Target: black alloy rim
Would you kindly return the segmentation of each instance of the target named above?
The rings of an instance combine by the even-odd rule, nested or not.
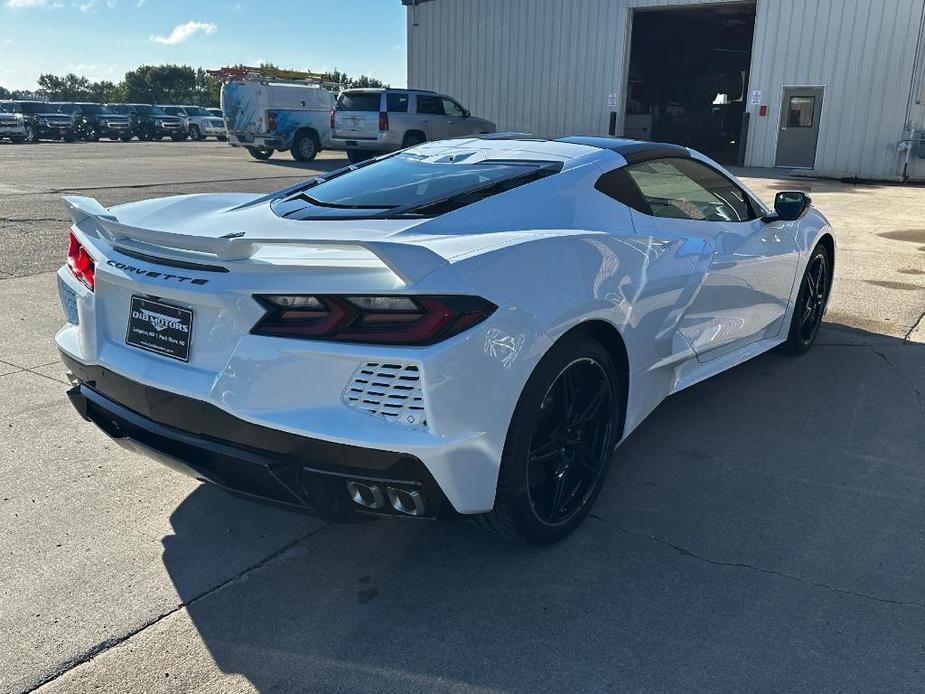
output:
[[[800,308],[799,336],[803,343],[809,342],[814,336],[821,322],[826,303],[826,298],[828,287],[828,275],[826,259],[824,255],[820,254],[815,256],[808,269],[805,276],[802,289],[802,300]]]
[[[540,406],[540,416],[529,445],[527,465],[527,490],[529,502],[535,516],[546,525],[555,526],[567,523],[584,507],[594,491],[611,453],[614,412],[613,387],[605,370],[596,360],[584,358],[572,362],[563,369],[550,386]]]

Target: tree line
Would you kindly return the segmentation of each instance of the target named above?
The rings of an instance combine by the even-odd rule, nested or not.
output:
[[[221,82],[210,75],[206,70],[183,65],[143,65],[126,73],[119,83],[104,80],[92,81],[85,77],[70,73],[59,75],[48,73],[40,75],[37,81],[38,89],[34,91],[10,90],[0,86],[0,99],[18,99],[39,98],[51,101],[84,101],[102,103],[117,103],[186,104],[214,107],[219,105]],[[377,79],[364,75],[354,78],[336,69],[324,75],[324,79],[340,89],[351,87],[376,87],[389,86]],[[263,64],[263,68],[276,68],[270,64]]]

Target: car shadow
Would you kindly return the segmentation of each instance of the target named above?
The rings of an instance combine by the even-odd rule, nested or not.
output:
[[[174,534],[164,538],[164,563],[208,652],[222,672],[242,675],[259,691],[511,690],[516,691],[824,691],[897,691],[916,687],[925,659],[920,644],[925,621],[925,517],[924,428],[925,345],[826,323],[815,347],[800,358],[769,353],[667,399],[619,449],[599,501],[582,527],[570,539],[549,548],[511,545],[466,523],[373,522],[305,529],[305,539],[210,593],[193,592],[202,558],[214,557],[214,535],[202,528],[223,520],[216,513],[247,514],[249,506],[217,503],[221,492],[201,486],[170,516]],[[304,523],[300,517],[279,510],[278,524]]]

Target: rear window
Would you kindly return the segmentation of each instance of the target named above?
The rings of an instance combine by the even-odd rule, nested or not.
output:
[[[380,110],[381,98],[381,93],[343,93],[339,95],[337,102],[337,110],[348,111],[354,111],[377,112]]]
[[[442,214],[556,173],[561,169],[561,162],[531,161],[485,161],[473,164],[426,161],[419,155],[410,152],[391,156],[356,168],[334,172],[271,204],[275,214],[292,219],[305,219],[352,216],[386,217],[393,215],[433,216]]]

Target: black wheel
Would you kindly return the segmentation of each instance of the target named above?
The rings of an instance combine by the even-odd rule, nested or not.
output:
[[[296,161],[305,162],[314,160],[320,150],[320,145],[315,135],[311,132],[303,131],[297,134],[294,140],[291,150],[291,155]]]
[[[119,137],[117,136],[110,136],[109,140],[110,139],[112,141],[118,141]]]
[[[359,163],[368,159],[373,155],[363,150],[353,149],[346,150],[348,161],[352,164]]]
[[[809,350],[817,336],[827,304],[831,282],[831,261],[827,249],[822,245],[817,245],[811,255],[802,279],[795,305],[787,339],[781,346],[782,351],[792,354],[802,354]]]
[[[222,135],[218,135],[216,139],[219,141],[223,142],[227,141],[227,136]]]
[[[89,131],[86,136],[85,139],[90,142],[98,142],[100,139],[100,135],[94,131]]]
[[[189,136],[191,140],[195,141],[199,141],[205,139],[201,134],[199,127],[195,124],[191,124],[189,130]]]
[[[541,361],[528,381],[519,400],[510,425],[502,457],[494,509],[476,520],[478,524],[511,539],[538,544],[554,543],[569,535],[587,515],[604,482],[614,448],[620,437],[619,428],[623,420],[623,387],[609,353],[601,344],[587,336],[577,335],[558,342]]]
[[[72,143],[72,142],[76,141],[77,137],[74,133],[69,133],[64,135],[63,134],[62,138],[64,142]]]
[[[131,141],[133,136],[130,134],[126,134],[128,135],[122,135],[118,138],[123,142],[129,142]]]
[[[406,134],[403,139],[402,148],[407,148],[426,142],[426,137],[422,134],[418,132],[412,132]]]
[[[25,134],[24,141],[30,143],[36,143],[38,140],[34,127],[29,122],[24,125],[25,130]]]
[[[247,151],[253,158],[264,161],[269,159],[275,151],[272,149],[261,147],[246,147]]]
[[[188,138],[188,134],[175,134],[170,136],[170,137],[173,141],[178,142],[184,141]]]

